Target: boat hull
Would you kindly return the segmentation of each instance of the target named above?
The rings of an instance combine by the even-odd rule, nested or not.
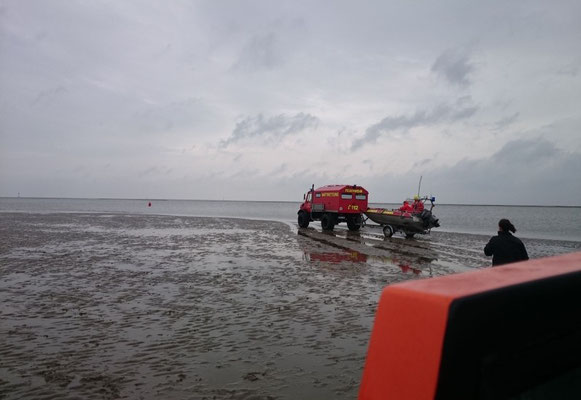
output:
[[[406,233],[428,233],[431,228],[440,226],[438,220],[430,211],[426,210],[419,214],[413,214],[396,210],[392,210],[377,208],[368,208],[365,214],[372,221],[383,226],[391,226],[394,231],[402,231]]]

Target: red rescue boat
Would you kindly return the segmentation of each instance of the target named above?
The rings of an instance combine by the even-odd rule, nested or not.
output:
[[[383,227],[383,231],[386,237],[390,237],[395,233],[399,231],[404,233],[408,237],[412,237],[416,234],[428,234],[432,228],[439,227],[439,221],[435,216],[432,211],[435,205],[435,197],[424,197],[417,199],[422,203],[422,210],[417,209],[409,211],[402,211],[397,209],[369,208],[365,211],[365,215],[370,219]],[[432,206],[428,210],[423,206],[428,200]]]

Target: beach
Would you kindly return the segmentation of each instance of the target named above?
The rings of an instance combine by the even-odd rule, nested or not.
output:
[[[422,279],[488,267],[492,262],[481,252],[489,236],[434,231],[431,235],[408,239],[398,236],[386,240],[378,227],[367,226],[360,232],[351,232],[340,226],[332,232],[322,232],[318,222],[303,230],[290,223],[248,219],[111,213],[32,213],[4,212],[0,219],[0,398],[181,399],[356,399],[377,301],[385,285],[411,279]],[[531,259],[581,250],[581,242],[557,240],[525,239]]]

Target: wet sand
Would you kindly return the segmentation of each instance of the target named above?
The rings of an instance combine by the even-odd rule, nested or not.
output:
[[[0,399],[76,399],[356,399],[377,300],[386,284],[411,279],[421,279],[489,266],[491,261],[481,253],[489,237],[437,232],[427,237],[384,239],[378,227],[368,226],[360,233],[352,233],[341,227],[332,233],[321,232],[320,223],[304,230],[279,222],[233,219],[107,214],[48,214],[0,213]],[[531,258],[581,250],[580,242],[524,240]]]

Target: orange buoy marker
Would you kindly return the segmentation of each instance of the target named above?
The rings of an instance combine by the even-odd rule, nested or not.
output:
[[[581,252],[553,257],[538,259],[436,278],[405,282],[388,286],[383,291],[378,305],[359,392],[359,400],[394,399],[398,400],[544,398],[581,398],[581,289]]]

